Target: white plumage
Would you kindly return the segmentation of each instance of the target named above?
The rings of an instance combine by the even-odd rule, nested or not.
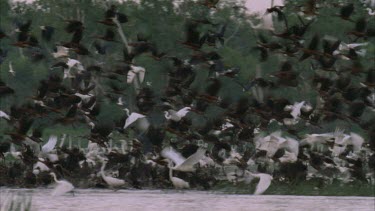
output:
[[[248,173],[252,176],[259,178],[259,181],[256,187],[256,189],[254,193],[254,195],[260,195],[264,193],[269,187],[273,178],[271,175],[262,173],[255,174],[253,173]]]
[[[174,170],[187,172],[191,172],[195,171],[194,165],[200,161],[205,155],[206,150],[202,148],[199,148],[196,153],[193,154],[186,159],[179,153],[176,151],[171,147],[167,147],[162,150],[161,155],[166,158],[170,159],[175,165],[174,167],[170,167]]]
[[[57,136],[53,135],[51,137],[50,135],[48,142],[42,146],[42,152],[47,153],[51,152],[55,147],[57,143]]]
[[[69,52],[69,49],[63,46],[57,46],[56,49],[57,47],[57,51],[56,53],[52,53],[53,57],[56,58],[67,57]]]
[[[80,61],[73,59],[68,58],[68,59],[67,63],[66,63],[70,70],[72,67],[76,67],[77,69],[83,71],[81,70],[85,70],[84,69]]]
[[[12,65],[12,62],[9,62],[9,73],[13,76],[15,76],[16,73],[15,72]]]
[[[57,185],[52,192],[51,196],[60,196],[66,193],[71,192],[73,191],[74,187],[71,183],[65,180],[57,180],[55,173],[51,172],[53,173],[50,173],[53,177]]]
[[[120,187],[124,185],[125,185],[125,181],[120,179],[115,178],[110,176],[106,176],[104,172],[104,167],[105,169],[106,162],[103,162],[100,173],[103,179],[111,188],[115,188]]]
[[[169,119],[176,122],[180,121],[183,117],[187,115],[188,111],[189,113],[191,109],[191,107],[185,107],[183,108],[178,111],[173,110],[171,109],[167,111],[165,111],[165,118],[168,119]]]
[[[5,119],[10,120],[10,116],[4,112],[0,110],[0,118],[4,118]]]
[[[131,70],[128,72],[127,77],[127,82],[128,84],[133,82],[134,78],[138,75],[139,82],[142,83],[144,81],[145,73],[146,72],[145,68],[138,66],[131,65]]]
[[[188,182],[184,181],[184,180],[177,177],[173,177],[172,162],[173,161],[169,160],[169,176],[172,183],[175,188],[180,189],[186,189],[190,188],[190,186]]]
[[[127,118],[124,126],[123,129],[125,129],[129,126],[135,122],[139,119],[141,118],[145,118],[147,116],[134,112],[133,111],[130,115],[130,111],[127,109],[123,109],[127,112],[128,118]]]

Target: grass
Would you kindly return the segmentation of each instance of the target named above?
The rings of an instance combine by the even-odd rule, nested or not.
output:
[[[351,183],[345,184],[335,181],[331,184],[323,184],[318,180],[308,180],[310,181],[305,181],[298,184],[290,184],[279,182],[273,181],[271,185],[264,194],[269,195],[292,195],[315,196],[375,196],[375,186],[370,184],[357,181]],[[236,194],[251,194],[255,191],[256,183],[244,184],[246,183],[239,183],[235,185],[228,182],[221,182],[214,186],[212,190],[225,193]]]

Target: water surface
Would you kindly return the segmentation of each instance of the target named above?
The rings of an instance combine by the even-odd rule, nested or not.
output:
[[[354,211],[367,210],[371,211],[375,210],[375,197],[343,197],[321,196],[296,196],[274,195],[259,195],[261,196],[247,195],[224,194],[200,191],[151,190],[120,190],[115,192],[111,190],[93,189],[76,189],[75,196],[69,195],[54,197],[50,196],[52,189],[0,189],[0,200],[7,193],[24,193],[28,195],[32,195],[32,210],[37,210],[82,211],[86,210],[93,211],[115,211],[119,210],[136,211],[151,210],[174,211],[187,210],[191,211],[198,210],[211,210],[218,211],[223,210],[227,211],[242,210],[265,210],[269,211],[286,210],[346,210]]]

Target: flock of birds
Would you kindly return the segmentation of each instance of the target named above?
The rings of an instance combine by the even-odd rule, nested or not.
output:
[[[0,111],[0,118],[7,122],[8,129],[2,137],[0,144],[0,158],[13,157],[16,161],[0,165],[0,185],[36,186],[50,184],[53,178],[57,185],[51,194],[59,195],[74,191],[74,186],[84,187],[83,180],[95,187],[106,185],[115,190],[122,187],[139,188],[151,186],[164,188],[171,184],[177,189],[201,188],[208,189],[222,179],[233,183],[259,181],[253,194],[263,194],[274,180],[295,183],[311,179],[321,179],[324,183],[339,180],[346,183],[356,180],[374,183],[375,151],[375,118],[365,121],[360,118],[375,111],[375,69],[364,70],[359,60],[367,54],[365,48],[374,35],[375,30],[368,27],[368,19],[374,14],[353,21],[351,17],[355,9],[354,4],[332,5],[339,8],[337,18],[353,23],[353,30],[347,33],[347,42],[328,36],[313,35],[310,41],[306,40],[310,27],[319,16],[319,9],[326,5],[332,6],[329,1],[308,0],[306,5],[297,7],[299,23],[290,25],[281,5],[268,8],[265,16],[277,14],[277,20],[284,23],[283,31],[279,32],[265,20],[255,27],[259,39],[254,49],[261,53],[260,64],[275,55],[284,55],[287,60],[270,77],[259,74],[247,83],[243,83],[237,78],[240,68],[226,66],[221,55],[216,50],[226,42],[226,24],[215,24],[208,20],[188,20],[186,24],[186,39],[179,44],[192,50],[189,58],[179,58],[159,51],[156,44],[139,34],[135,42],[129,42],[122,29],[129,17],[119,12],[113,4],[105,13],[104,19],[96,21],[106,27],[104,36],[96,36],[93,47],[88,47],[81,42],[85,31],[84,23],[79,20],[66,20],[65,32],[71,36],[71,40],[57,44],[54,52],[47,55],[37,37],[31,33],[32,20],[17,25],[16,38],[12,45],[18,48],[33,61],[54,60],[48,78],[40,80],[37,92],[22,105],[13,105],[7,110]],[[272,96],[269,91],[282,87],[298,88],[303,80],[293,66],[293,62],[311,61],[311,87],[318,94],[316,106],[307,101],[293,102],[283,97]],[[91,130],[88,136],[80,137],[88,140],[88,147],[73,146],[70,135],[59,138],[52,134],[45,144],[41,146],[44,127],[34,124],[37,120],[49,117],[49,126],[86,124]],[[148,55],[157,61],[168,60],[174,66],[167,72],[168,80],[161,96],[155,96],[151,82],[145,81],[146,69],[136,62],[137,56]],[[367,140],[358,134],[338,128],[334,131],[307,134],[302,137],[297,131],[301,128],[310,127],[322,132],[321,124],[337,120],[358,124],[367,134]],[[92,66],[91,55],[105,56],[107,52],[106,43],[123,45],[123,59],[107,69],[101,62]],[[111,122],[98,120],[103,97],[109,99],[124,111],[121,119]],[[244,95],[234,102],[220,95],[224,77],[243,88]],[[197,78],[197,71],[208,69],[205,89],[201,92],[191,86]],[[52,42],[55,28],[51,26],[42,26],[41,37],[44,42]],[[11,87],[0,80],[0,99],[17,94]],[[209,10],[218,10],[218,0],[205,0],[199,4]],[[283,131],[266,132],[271,124],[278,124]],[[15,39],[0,29],[0,40]],[[135,96],[125,95],[126,90],[120,84],[127,84]],[[9,75],[18,74],[9,60]],[[103,91],[102,80],[108,80],[109,90]],[[210,116],[207,111],[216,108],[216,116]],[[210,26],[212,30],[200,31],[202,25]],[[7,60],[2,53],[1,63]],[[265,33],[269,34],[270,40],[266,39]],[[69,136],[69,146],[65,143]],[[58,180],[62,177],[68,180]]]

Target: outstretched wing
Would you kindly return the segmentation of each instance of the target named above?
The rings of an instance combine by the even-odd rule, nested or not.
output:
[[[262,194],[267,190],[271,183],[272,177],[271,175],[267,174],[258,174],[255,176],[260,178],[259,182],[256,187],[256,189],[254,193],[254,195],[258,195]]]
[[[57,136],[52,135],[51,137],[50,135],[48,142],[42,146],[42,152],[47,153],[53,150],[56,145],[57,141]]]
[[[161,155],[166,158],[172,160],[175,164],[177,166],[185,162],[186,160],[181,154],[176,151],[171,147],[166,147],[168,148],[164,148],[161,152]],[[190,155],[189,159],[191,157]]]
[[[200,161],[205,155],[206,149],[200,148],[199,148],[196,153],[195,153],[187,158],[180,166],[179,164],[179,168],[184,168],[184,166],[192,166]]]
[[[125,129],[139,119],[144,117],[146,116],[136,113],[132,113],[126,120],[124,127],[124,129]]]
[[[190,107],[186,107],[184,108],[179,110],[177,113],[178,116],[183,117],[189,112],[190,112],[191,108]]]

